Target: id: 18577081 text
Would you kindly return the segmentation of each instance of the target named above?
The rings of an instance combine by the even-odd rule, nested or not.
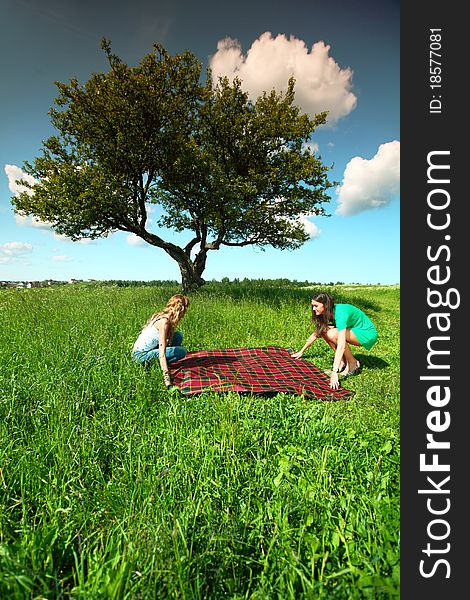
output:
[[[441,29],[429,29],[429,85],[432,97],[429,103],[429,112],[432,114],[441,114],[442,108],[442,96],[441,92],[442,80],[442,38]]]

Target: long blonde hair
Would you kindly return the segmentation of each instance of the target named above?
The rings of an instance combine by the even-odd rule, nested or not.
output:
[[[189,298],[182,294],[175,294],[168,300],[165,307],[160,311],[152,315],[147,321],[146,326],[150,324],[154,324],[159,318],[164,317],[168,319],[169,324],[168,341],[172,338],[176,327],[179,322],[185,315],[189,306]]]

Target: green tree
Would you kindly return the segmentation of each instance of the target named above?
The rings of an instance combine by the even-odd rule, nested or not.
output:
[[[18,213],[36,216],[73,240],[101,237],[118,230],[134,233],[148,243],[164,250],[179,264],[184,291],[202,285],[208,252],[225,246],[268,245],[282,249],[296,249],[309,239],[298,216],[325,214],[322,204],[329,201],[327,168],[305,145],[316,128],[326,122],[326,112],[310,118],[295,105],[294,79],[290,80],[286,94],[271,91],[252,102],[237,79],[232,83],[223,77],[214,85],[209,71],[204,84],[201,75],[201,65],[190,51],[172,57],[160,44],[135,67],[130,67],[112,53],[108,40],[101,43],[110,64],[110,72],[95,74],[82,86],[73,78],[69,84],[56,83],[59,93],[49,114],[58,134],[43,142],[42,154],[31,163],[25,162],[22,169],[37,179],[35,184],[21,183],[30,189],[11,199]],[[191,233],[183,246],[162,239],[158,233],[162,227]],[[149,225],[149,208],[158,204],[161,215],[156,222],[157,230]]]

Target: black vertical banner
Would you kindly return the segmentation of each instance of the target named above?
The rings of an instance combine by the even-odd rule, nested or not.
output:
[[[468,544],[470,529],[467,514],[470,447],[469,394],[466,381],[470,374],[470,353],[468,345],[467,295],[469,271],[466,258],[470,255],[470,231],[467,210],[469,191],[465,181],[470,175],[463,147],[468,128],[467,78],[468,36],[461,4],[431,1],[421,3],[401,2],[401,363],[401,415],[402,447],[401,470],[401,599],[406,600],[421,597],[428,599],[459,598],[468,595],[470,572]]]

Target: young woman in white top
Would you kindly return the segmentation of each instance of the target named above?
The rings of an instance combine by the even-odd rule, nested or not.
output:
[[[132,357],[136,362],[147,365],[153,362],[158,358],[163,374],[164,382],[167,387],[171,387],[171,381],[168,364],[182,358],[187,354],[186,350],[182,345],[183,335],[180,331],[176,331],[176,327],[186,313],[189,305],[189,298],[182,294],[175,294],[168,301],[165,307],[159,312],[153,314],[146,323],[133,346]]]

